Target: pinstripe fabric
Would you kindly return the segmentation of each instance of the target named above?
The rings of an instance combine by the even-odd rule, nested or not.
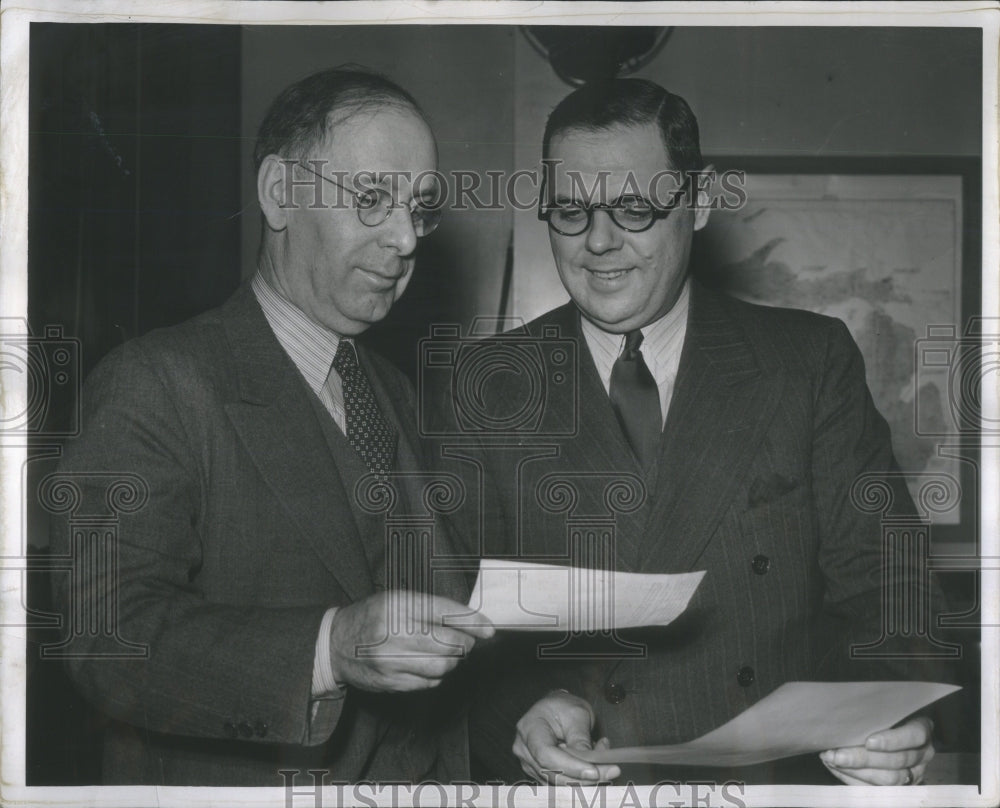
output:
[[[724,723],[784,682],[803,679],[910,678],[924,674],[919,663],[867,667],[849,659],[849,644],[880,637],[881,527],[878,516],[861,514],[850,505],[848,491],[859,472],[894,470],[888,430],[868,395],[861,357],[842,322],[812,314],[747,305],[695,286],[692,290],[690,318],[654,481],[646,481],[645,503],[631,512],[615,514],[615,567],[658,574],[706,569],[706,575],[687,612],[670,627],[624,631],[621,638],[645,646],[642,658],[554,660],[539,657],[536,638],[516,640],[501,652],[506,674],[485,688],[491,699],[477,707],[472,732],[474,751],[491,773],[515,778],[520,767],[499,740],[511,744],[516,720],[537,698],[555,687],[583,695],[596,709],[595,738],[606,734],[614,745],[668,744],[692,739]],[[567,512],[551,514],[538,506],[539,485],[553,474],[571,480],[578,491],[572,513],[577,526],[591,514],[609,516],[603,487],[610,478],[639,473],[613,421],[595,364],[582,346],[576,394],[551,397],[546,406],[578,408],[579,428],[570,438],[520,442],[523,451],[546,442],[555,447],[551,457],[519,465],[506,453],[487,454],[487,475],[499,492],[497,524],[505,525],[506,536],[490,539],[493,546],[559,563],[568,561]],[[552,325],[582,343],[576,310],[567,304],[529,325],[535,334]],[[621,651],[616,642],[594,645],[581,639],[572,647],[583,653]],[[899,480],[891,483],[903,511],[913,507]],[[632,771],[624,776],[670,778],[670,771]],[[770,567],[755,572],[753,560],[765,556]],[[737,678],[741,669],[753,669],[752,681]],[[520,653],[520,673],[507,673]],[[605,698],[612,683],[620,700]],[[509,412],[510,400],[496,399]]]

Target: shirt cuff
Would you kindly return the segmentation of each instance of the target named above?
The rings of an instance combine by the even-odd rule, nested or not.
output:
[[[315,652],[311,694],[313,699],[324,698],[337,698],[343,695],[344,691],[337,683],[332,672],[330,649],[330,630],[338,607],[331,607],[325,613],[321,622]]]

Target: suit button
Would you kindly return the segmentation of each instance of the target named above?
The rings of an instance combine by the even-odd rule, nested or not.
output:
[[[261,738],[266,737],[268,729],[267,724],[262,721],[258,720],[254,726],[254,731],[257,736]]]
[[[622,703],[626,697],[626,691],[623,685],[612,682],[608,682],[605,688],[605,697],[608,702],[616,705]]]
[[[227,737],[232,738],[237,738],[237,728],[235,724],[231,722],[226,722],[223,728],[225,733]]]
[[[754,573],[758,575],[765,575],[769,570],[771,561],[766,555],[757,555],[752,560],[752,568]]]
[[[239,732],[244,738],[248,738],[252,737],[254,731],[250,724],[245,721],[239,724],[238,727]]]
[[[755,681],[755,673],[753,668],[749,666],[742,666],[737,673],[737,680],[741,687],[747,687]]]

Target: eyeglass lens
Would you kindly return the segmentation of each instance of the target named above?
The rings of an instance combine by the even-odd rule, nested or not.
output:
[[[623,201],[610,206],[585,207],[580,205],[564,205],[549,209],[548,214],[550,224],[561,233],[568,235],[578,235],[587,230],[590,226],[595,210],[604,210],[609,214],[613,222],[622,229],[632,232],[641,232],[651,226],[657,214],[656,210],[642,199],[634,201]]]
[[[376,188],[363,190],[356,195],[358,216],[362,223],[368,226],[376,226],[388,219],[397,204],[390,193],[384,189]],[[415,207],[407,209],[416,235],[421,238],[433,231],[441,221],[441,207],[431,207],[417,201]],[[405,210],[407,206],[397,205]]]

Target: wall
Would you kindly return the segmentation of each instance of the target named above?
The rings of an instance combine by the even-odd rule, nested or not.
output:
[[[870,156],[979,156],[981,145],[981,39],[977,29],[747,28],[676,28],[660,53],[636,75],[656,81],[686,99],[699,119],[703,154],[707,156],[747,156],[849,157]],[[561,81],[523,37],[516,38],[517,107],[515,117],[517,166],[537,165],[541,157],[541,135],[548,112],[572,89]],[[515,216],[515,268],[511,314],[530,318],[567,299],[553,267],[545,229],[531,211]]]
[[[704,154],[719,157],[979,156],[981,144],[981,45],[977,29],[713,28],[676,28],[660,53],[638,73],[683,94],[699,117]],[[381,70],[403,83],[427,109],[439,138],[442,170],[505,171],[538,166],[544,118],[569,90],[515,26],[443,26],[246,27],[243,36],[244,225],[242,237],[244,274],[252,271],[260,232],[250,160],[252,137],[268,102],[289,82],[321,67],[353,61]],[[474,315],[495,315],[500,311],[503,273],[513,228],[513,277],[506,313],[528,319],[567,299],[553,268],[545,230],[533,211],[465,211],[450,211],[440,229],[421,248],[414,283],[376,336],[411,371],[415,354],[400,355],[399,343],[414,343],[434,320],[468,322]]]
[[[270,101],[288,84],[317,70],[345,63],[358,63],[388,75],[412,93],[428,115],[437,136],[441,171],[468,170],[482,175],[489,170],[509,173],[512,169],[513,84],[510,73],[516,30],[509,26],[366,26],[342,27],[298,26],[278,27],[245,27],[243,38],[244,223],[242,240],[245,276],[254,270],[260,227],[252,165],[253,137]],[[416,341],[426,334],[430,322],[467,322],[473,312],[498,314],[501,286],[511,233],[510,211],[499,209],[447,214],[438,230],[418,247],[416,272],[403,301],[369,338],[406,370],[414,371]]]

